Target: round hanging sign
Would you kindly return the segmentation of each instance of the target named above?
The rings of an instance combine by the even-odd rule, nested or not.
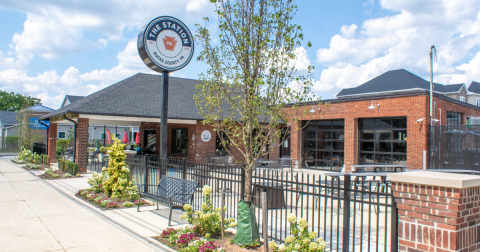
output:
[[[204,130],[201,135],[202,140],[205,142],[206,142],[210,141],[211,137],[211,135],[210,131],[206,130]]]
[[[172,72],[181,69],[187,65],[193,56],[194,50],[194,40],[187,26],[182,22],[174,17],[166,16],[161,16],[156,18],[149,23],[141,30],[137,41],[137,45],[140,56],[145,64],[154,71],[161,72]]]

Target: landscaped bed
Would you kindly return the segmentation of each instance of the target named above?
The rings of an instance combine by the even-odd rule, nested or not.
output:
[[[27,170],[45,170],[45,169],[50,167],[49,165],[41,164],[35,164],[29,163],[27,164],[23,164],[25,165],[21,167]]]
[[[52,180],[53,179],[64,179],[71,178],[82,177],[82,175],[80,174],[76,174],[75,176],[67,172],[59,170],[52,171],[49,167],[44,174],[39,175],[40,178]]]
[[[74,195],[79,198],[80,198],[89,203],[95,206],[104,210],[119,209],[126,208],[137,207],[137,200],[130,199],[124,198],[125,199],[113,198],[109,197],[106,193],[102,192],[96,193],[90,188],[86,190],[80,190]],[[140,206],[151,206],[152,204],[140,198]]]

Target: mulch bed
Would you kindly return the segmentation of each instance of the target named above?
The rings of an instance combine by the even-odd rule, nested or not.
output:
[[[66,178],[63,176],[68,172],[65,172],[60,170],[51,171],[55,174],[57,174],[61,177],[55,178],[45,173],[38,176],[41,177],[43,179],[53,180],[64,179],[69,179],[74,178],[81,177],[83,176],[74,176]],[[36,169],[39,170],[41,169]]]
[[[121,199],[113,199],[103,192],[97,193],[95,193],[96,197],[101,197],[104,199],[109,200],[113,202],[117,202],[119,206],[120,207],[115,208],[111,208],[103,207],[97,202],[92,200],[92,201],[80,194],[81,191],[84,191],[82,190],[78,191],[75,195],[75,196],[92,205],[103,210],[109,210],[120,209],[137,207],[137,205],[136,205],[129,207],[124,207],[123,204],[124,202],[129,201],[134,202],[133,200]],[[147,201],[143,201],[146,202],[142,205],[139,206],[142,207],[147,206],[151,206],[154,204],[152,204]],[[93,192],[94,191],[90,192],[93,193]]]
[[[38,169],[31,169],[26,166],[26,163],[22,163],[24,166],[21,167],[27,170],[46,170],[44,169],[50,167],[49,165],[41,164],[36,164],[41,167]]]
[[[235,234],[231,232],[226,232],[226,236],[222,239],[221,237],[215,238],[213,238],[213,241],[222,247],[226,251],[231,252],[229,251],[236,252],[263,252],[264,250],[263,246],[263,242],[260,242],[261,246],[254,248],[243,248],[235,244],[231,244],[230,240],[234,239]],[[183,249],[176,245],[172,245],[168,239],[169,238],[163,238],[159,236],[154,236],[156,237],[152,237],[152,238],[169,247],[177,251]],[[270,248],[268,251],[272,251]]]

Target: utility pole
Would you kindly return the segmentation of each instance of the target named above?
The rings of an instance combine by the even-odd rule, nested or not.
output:
[[[430,51],[430,91],[430,114],[431,124],[432,126],[433,118],[433,61],[436,60],[436,49],[434,45],[432,45]]]

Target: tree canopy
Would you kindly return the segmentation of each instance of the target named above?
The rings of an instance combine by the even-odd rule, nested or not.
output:
[[[42,104],[40,99],[25,95],[20,94],[18,93],[16,94],[13,92],[8,93],[8,92],[0,90],[0,111],[15,111],[20,110],[24,108],[36,105],[40,105]]]

